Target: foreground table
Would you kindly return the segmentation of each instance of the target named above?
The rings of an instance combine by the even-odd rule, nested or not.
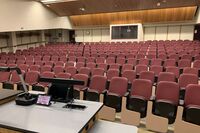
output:
[[[66,104],[64,103],[54,103],[49,107],[34,105],[26,107],[16,105],[15,102],[11,102],[0,106],[0,132],[5,132],[10,133],[14,133],[16,131],[20,132],[33,133],[37,132],[44,133],[82,133],[87,132],[87,131],[93,124],[97,118],[98,111],[102,108],[103,104],[102,103],[86,101],[79,100],[75,100],[75,104],[84,105],[88,107],[84,110],[71,109],[67,109],[62,107]]]
[[[122,124],[121,123],[117,123],[101,120],[97,120],[94,125],[89,131],[89,133],[136,133],[138,132],[138,128],[134,126]]]

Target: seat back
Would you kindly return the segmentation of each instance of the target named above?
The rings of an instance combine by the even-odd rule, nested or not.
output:
[[[132,81],[132,83],[131,94],[130,92],[131,96],[137,96],[142,97],[146,100],[150,100],[152,93],[152,82],[150,80],[144,79],[136,79]]]
[[[91,82],[89,88],[89,89],[94,90],[99,92],[97,93],[102,93],[106,88],[106,86],[107,78],[103,76],[96,75],[91,78]]]
[[[185,88],[187,85],[192,84],[198,84],[198,79],[197,75],[191,74],[181,74],[179,78],[179,85],[181,88]]]
[[[175,74],[170,72],[160,72],[158,76],[158,82],[163,81],[170,81],[175,82]]]
[[[125,95],[126,91],[127,93],[128,80],[126,78],[122,77],[113,77],[110,82],[109,90],[108,88],[109,93],[113,93],[118,95],[121,96]]]

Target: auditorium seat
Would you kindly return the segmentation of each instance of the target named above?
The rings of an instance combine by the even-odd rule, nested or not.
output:
[[[104,76],[104,71],[105,73],[104,69],[100,68],[94,68],[93,70],[92,68],[91,75],[92,77],[96,75],[103,76]]]
[[[92,77],[91,80],[89,87],[85,93],[85,100],[94,101],[98,101],[103,102],[103,95],[101,95],[102,94],[104,94],[106,89],[106,86],[107,78],[103,76],[97,75],[96,75]],[[101,96],[100,98],[100,94]]]
[[[40,69],[40,65],[31,65],[29,68],[30,71],[38,71],[39,73]]]
[[[121,112],[122,97],[124,96],[127,91],[128,80],[126,78],[122,77],[113,77],[110,82],[109,88],[108,91],[105,96],[104,100],[104,104],[107,106],[112,108],[116,110],[116,112]]]
[[[176,81],[175,76],[175,74],[170,72],[160,72],[158,76],[158,80],[157,83],[159,83],[161,81],[170,81],[175,82]]]
[[[79,80],[84,81],[84,85],[75,85],[74,88],[74,97],[75,99],[79,99],[83,100],[84,98],[84,91],[87,89],[88,79],[89,78],[88,75],[84,74],[75,74],[72,78],[76,80]]]
[[[185,93],[185,87],[186,89],[187,85],[192,84],[198,84],[198,76],[193,74],[181,74],[178,81],[180,88],[180,99],[182,99],[183,101]]]
[[[85,74],[89,76],[87,77],[90,77],[91,69],[88,67],[82,67],[80,68],[78,73],[81,74]]]
[[[70,73],[72,77],[77,73],[77,68],[73,66],[67,66],[69,67],[65,67],[64,69],[66,73]]]
[[[115,77],[119,77],[119,70],[115,69],[109,69],[106,74],[108,82],[109,80],[110,82],[112,78]]]
[[[140,120],[140,118],[142,118],[146,117],[147,108],[147,104],[151,97],[152,91],[152,83],[150,80],[142,79],[136,79],[132,81],[132,85],[130,93],[125,97],[123,97],[122,110],[121,119],[122,123],[129,124],[137,126],[139,126]]]
[[[71,74],[69,73],[59,72],[61,73],[59,73],[56,75],[54,76],[57,78],[70,79],[71,78]]]
[[[155,79],[155,73],[152,71],[141,71],[139,75],[139,79],[145,79],[150,80],[152,84],[154,83]]]
[[[57,74],[61,72],[64,72],[64,67],[62,66],[54,66],[53,71],[56,75]]]

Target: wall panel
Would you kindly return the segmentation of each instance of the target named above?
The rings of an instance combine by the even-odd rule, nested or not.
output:
[[[193,35],[194,31],[194,26],[181,26],[181,30],[180,39],[185,40],[193,40],[193,39],[194,33]]]
[[[167,36],[168,28],[167,26],[163,27],[158,27],[160,26],[156,27],[156,32],[155,39],[158,40],[167,40]]]
[[[93,29],[92,32],[93,33],[92,36],[92,42],[100,42],[102,39],[102,34],[101,36],[102,33],[100,29]]]
[[[156,27],[148,27],[144,28],[144,39],[145,41],[150,40],[155,40],[155,37]]]
[[[76,30],[75,33],[76,36],[75,39],[76,42],[84,42],[84,36],[83,32],[85,31],[81,30]]]
[[[168,29],[168,35],[167,39],[170,40],[178,40],[180,37],[180,30],[181,26],[169,26]]]

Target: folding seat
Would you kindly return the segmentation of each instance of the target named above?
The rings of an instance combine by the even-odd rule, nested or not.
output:
[[[72,66],[74,66],[74,62],[70,61],[69,61],[65,63],[65,67]]]
[[[132,83],[133,80],[136,79],[136,72],[133,70],[125,70],[124,72],[123,70],[122,77],[123,77],[127,78],[128,82],[128,83]]]
[[[34,57],[34,61],[41,61],[42,60],[42,56],[38,56],[40,55]]]
[[[142,65],[149,65],[149,60],[147,59],[141,58],[143,59],[139,59],[139,63],[137,64]]]
[[[158,54],[158,58],[164,60],[168,59],[167,58],[166,54]]]
[[[166,59],[164,62],[164,67],[172,66],[176,66],[176,60],[174,59]]]
[[[33,65],[34,65],[34,61],[28,60],[27,59],[26,64],[30,66]]]
[[[156,58],[156,54],[148,54],[147,57],[147,59],[155,59]]]
[[[152,59],[150,62],[151,66],[155,65],[158,66],[162,66],[162,59]]]
[[[170,124],[174,123],[176,116],[177,112],[177,108],[179,101],[179,86],[177,83],[168,81],[160,81],[157,86],[155,99],[154,102],[150,101],[148,101],[148,105],[146,121],[146,125],[147,129],[157,132],[167,132],[168,128],[168,124]],[[158,124],[159,124],[159,126],[155,125]]]
[[[180,89],[180,99],[184,100],[182,99],[184,99],[185,91],[186,86],[190,84],[198,84],[198,76],[193,74],[181,74],[178,81],[181,91]]]
[[[41,67],[40,70],[41,73],[46,72],[51,72],[52,70],[52,66],[48,65],[45,65]]]
[[[94,68],[93,70],[92,68],[91,75],[92,77],[96,75],[103,76],[104,76],[104,74],[105,70],[101,68]]]
[[[59,60],[59,56],[55,55],[54,55],[51,57],[51,61],[57,62]]]
[[[35,65],[43,66],[44,64],[44,62],[42,61],[35,61]]]
[[[65,72],[66,73],[70,73],[72,77],[77,73],[77,68],[73,66],[69,66],[64,68]]]
[[[53,61],[48,61],[44,62],[44,65],[48,65],[52,67],[53,67],[54,63]]]
[[[125,64],[126,60],[125,58],[117,58],[116,63],[117,63],[121,65]]]
[[[1,58],[0,63],[6,64],[7,62],[7,60],[2,59]]]
[[[146,79],[151,81],[152,83],[153,84],[155,80],[155,73],[152,71],[141,71],[139,75],[139,79]]]
[[[10,72],[1,72],[0,70],[0,76],[1,74],[0,79],[0,89],[3,89],[3,83],[9,81],[10,77]]]
[[[38,65],[33,65],[29,66],[29,71],[38,71],[39,73],[40,69],[40,66]]]
[[[84,74],[75,74],[72,78],[76,80],[79,80],[84,81],[84,85],[75,85],[74,88],[74,98],[83,100],[84,98],[84,92],[87,88],[88,80],[88,75]]]
[[[130,59],[128,58],[135,58],[135,54],[129,53],[131,54],[127,54],[126,57],[126,58]]]
[[[57,78],[70,79],[71,77],[71,75],[72,74],[68,73],[61,72],[57,74],[56,77]]]
[[[192,56],[188,54],[185,54],[181,56],[181,59],[187,59],[191,61],[192,61]]]
[[[72,56],[68,57],[68,62],[71,61],[72,62],[76,62],[76,57],[75,56]]]
[[[90,77],[91,69],[87,67],[82,67],[78,70],[80,71],[77,73],[82,74],[88,75],[88,77]]]
[[[195,60],[193,63],[193,67],[196,68],[200,69],[200,60]]]
[[[151,97],[152,91],[152,83],[150,80],[142,79],[136,79],[132,81],[132,86],[130,94],[126,97],[123,97],[122,101],[122,105],[121,122],[123,123],[131,125],[139,126],[140,122],[140,118],[142,118],[146,117],[147,109],[147,104]]]
[[[145,58],[145,54],[137,54],[136,57],[137,59],[141,59]]]
[[[178,65],[179,69],[184,69],[186,67],[191,67],[191,61],[187,59],[182,59],[178,61]]]
[[[163,67],[159,65],[154,65],[150,66],[150,71],[153,71],[155,73],[155,77],[158,77],[159,73],[162,72],[163,72]]]
[[[98,65],[97,63],[97,68],[100,68],[105,70],[103,71],[107,71],[108,65],[105,63],[99,63]]]
[[[183,69],[183,73],[189,74],[193,74],[198,76],[198,72],[199,73],[197,68],[186,67]]]
[[[107,58],[107,54],[106,53],[102,53],[101,52],[100,57]]]
[[[175,59],[175,61],[178,61],[179,59],[179,55],[177,54],[171,54],[167,57],[169,57],[169,59]]]
[[[0,63],[1,68],[2,67],[5,67],[7,65],[4,63]]]
[[[117,58],[125,58],[126,57],[125,54],[121,53],[117,55]]]
[[[17,60],[16,63],[18,65],[25,64],[25,60]]]
[[[131,64],[124,64],[122,67],[122,72],[126,70],[133,70],[133,65]]]
[[[87,100],[92,101],[98,101],[103,102],[105,90],[106,90],[106,86],[107,78],[103,76],[97,75],[96,75],[92,77],[91,80],[89,87],[86,92],[84,97],[86,97],[83,99]]]
[[[119,77],[119,70],[115,69],[109,69],[106,74],[107,78],[108,82],[109,81],[114,77]]]
[[[26,85],[27,85],[29,90],[31,91],[32,90],[32,86],[37,84],[38,82],[39,77],[40,73],[37,71],[30,71],[26,72],[25,76],[25,80],[24,78]],[[22,85],[21,85],[16,88],[19,90],[21,90]]]
[[[53,65],[58,66],[64,66],[66,64],[62,61],[58,61],[53,63],[55,64]]]
[[[17,64],[12,64],[14,63],[10,64],[7,64],[8,67],[17,67]]]
[[[177,116],[174,127],[174,132],[177,133],[186,133],[190,132],[195,133],[199,133],[200,131],[200,111],[200,95],[199,97],[200,91],[200,85],[191,84],[186,87],[186,88],[184,104],[185,105],[181,106],[178,107]]]
[[[80,68],[85,66],[85,63],[81,62],[77,62],[76,65],[77,70],[81,69]]]
[[[20,64],[22,65],[18,65],[19,68],[25,72],[27,72],[29,68],[29,66],[25,64]]]
[[[113,57],[109,57],[106,59],[106,63],[109,64],[115,63],[115,58]]]
[[[127,60],[127,64],[132,64],[134,66],[138,65],[137,64],[137,60],[134,58],[128,58]]]
[[[16,60],[9,60],[8,59],[7,64],[15,64],[16,62]]]
[[[126,78],[122,77],[113,77],[110,82],[109,88],[105,96],[104,101],[104,105],[100,113],[99,112],[99,117],[107,120],[114,121],[115,119],[116,112],[121,112],[122,98],[125,94],[127,91],[128,80]]]
[[[86,62],[89,63],[94,63],[95,62],[95,58],[93,57],[88,57],[87,59],[86,57]]]
[[[175,74],[170,72],[160,72],[158,76],[157,84],[158,83],[161,81],[168,81],[175,82],[176,81]]]
[[[166,67],[166,72],[170,72],[175,74],[176,78],[179,78],[180,72],[178,67],[172,66],[168,66],[170,67]]]
[[[60,61],[67,62],[67,57],[65,56],[60,56]]]
[[[148,71],[148,66],[144,65],[136,65],[135,68],[136,73],[138,76],[140,72],[143,71]]]
[[[119,70],[120,68],[120,64],[116,63],[112,63],[109,65],[109,69],[115,69]]]
[[[50,61],[51,57],[52,56],[46,55],[44,56],[43,57],[43,61]]]
[[[50,84],[51,83],[45,82],[39,82],[36,84],[32,85],[32,90],[35,91],[44,91],[46,94],[48,92],[48,88]],[[40,77],[45,78],[54,78],[55,77],[55,73],[53,72],[46,71],[42,73],[41,72]]]
[[[62,66],[55,66],[53,67],[53,71],[56,75],[57,74],[61,72],[64,72],[64,67]]]
[[[96,59],[96,63],[99,63],[97,64],[101,63],[105,63],[105,58],[103,57],[97,57]]]
[[[96,68],[96,63],[92,62],[88,62],[90,63],[86,63],[86,67],[90,68],[91,70],[95,68]]]
[[[200,55],[196,55],[195,57],[194,55],[194,60],[197,61],[195,60],[200,60]]]
[[[85,63],[85,59],[86,61],[85,57],[78,57],[77,60],[77,62],[81,62]]]

